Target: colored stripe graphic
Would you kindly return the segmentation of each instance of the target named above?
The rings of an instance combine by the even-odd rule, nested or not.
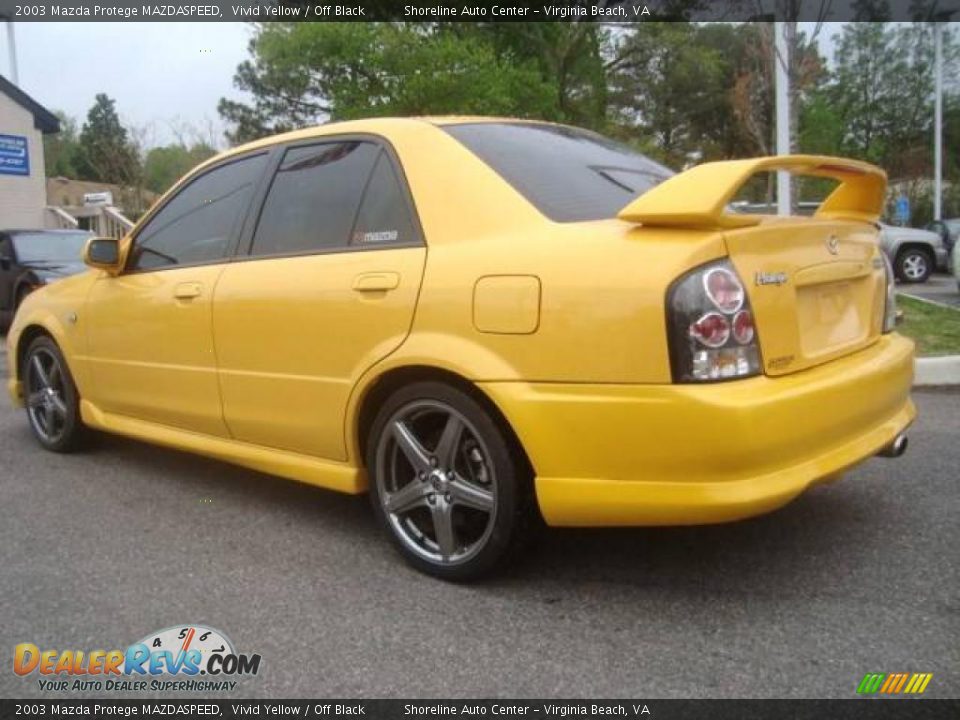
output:
[[[908,694],[919,694],[924,692],[932,677],[933,673],[866,673],[855,691],[859,694],[898,694],[902,692]]]
[[[857,689],[857,693],[866,694],[872,694],[878,691],[886,674],[878,673],[867,673],[862,680]]]

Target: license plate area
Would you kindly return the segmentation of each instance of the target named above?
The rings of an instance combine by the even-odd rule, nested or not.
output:
[[[867,287],[868,277],[856,280],[844,281],[797,288],[797,308],[798,328],[802,354],[810,360],[861,343],[866,339],[870,329],[871,309],[862,302],[863,297],[873,298]]]

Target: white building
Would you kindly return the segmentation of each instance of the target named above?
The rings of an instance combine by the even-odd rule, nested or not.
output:
[[[55,215],[46,208],[46,184],[42,135],[60,132],[59,118],[0,75],[0,229],[57,227],[58,223]]]

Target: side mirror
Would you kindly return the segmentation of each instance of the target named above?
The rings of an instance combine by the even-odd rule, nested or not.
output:
[[[84,248],[83,259],[86,264],[93,268],[105,270],[113,274],[119,273],[119,243],[118,239],[97,237],[89,240]]]

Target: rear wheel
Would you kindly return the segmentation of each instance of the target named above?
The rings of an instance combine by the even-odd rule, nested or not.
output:
[[[932,272],[932,259],[929,253],[917,248],[907,248],[898,254],[895,267],[897,276],[904,283],[921,283],[926,281]]]
[[[40,336],[31,343],[24,358],[23,378],[27,413],[33,434],[43,447],[54,452],[69,452],[78,448],[84,439],[85,431],[79,412],[79,396],[60,349],[52,339],[46,336]]]
[[[526,466],[514,442],[480,402],[459,389],[437,382],[417,382],[397,392],[384,404],[373,423],[367,455],[372,503],[375,512],[398,549],[409,563],[426,573],[448,580],[465,580],[483,575],[502,564],[523,537],[529,515],[529,479]]]

